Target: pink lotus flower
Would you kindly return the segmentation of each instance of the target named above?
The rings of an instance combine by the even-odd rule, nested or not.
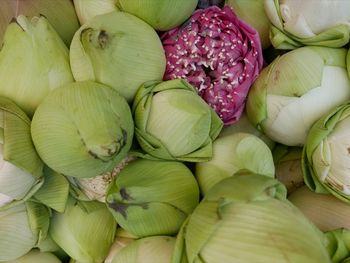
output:
[[[180,78],[186,79],[190,83],[197,89],[198,93],[217,113],[226,125],[232,124],[239,119],[244,108],[246,99],[249,89],[261,70],[263,65],[262,51],[259,36],[256,30],[241,20],[235,15],[230,7],[226,6],[222,9],[216,6],[205,9],[196,10],[186,23],[181,26],[167,32],[162,36],[162,40],[166,55],[167,61],[166,71],[164,77],[165,80]]]

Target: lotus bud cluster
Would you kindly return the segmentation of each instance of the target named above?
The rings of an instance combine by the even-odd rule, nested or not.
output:
[[[263,62],[260,40],[257,31],[247,24],[239,19],[233,12],[231,8],[227,6],[222,9],[216,6],[213,6],[208,8],[195,11],[188,21],[182,25],[164,34],[162,38],[167,60],[166,71],[164,77],[166,79],[173,79],[180,78],[185,79],[196,88],[198,93],[217,113],[226,125],[231,124],[238,120],[244,108],[246,97],[250,87],[262,68]]]
[[[287,263],[350,263],[350,58],[349,43],[350,21],[349,0],[47,0],[0,0],[0,41],[4,40],[0,50],[0,262],[7,263]]]

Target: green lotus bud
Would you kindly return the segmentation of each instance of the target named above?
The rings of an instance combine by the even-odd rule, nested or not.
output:
[[[2,43],[3,35],[5,32],[8,24],[12,19],[20,14],[27,16],[37,16],[42,15],[46,17],[50,23],[55,29],[68,47],[75,32],[79,27],[79,23],[73,4],[71,0],[59,0],[59,8],[57,8],[57,1],[39,0],[32,0],[18,1],[14,4],[13,0],[1,0],[0,19],[0,44]]]
[[[200,262],[212,263],[217,262],[267,262],[290,263],[331,263],[326,247],[326,240],[322,233],[296,208],[286,199],[286,188],[276,180],[265,176],[248,173],[241,173],[223,180],[214,186],[195,209],[181,229],[176,242],[173,263],[180,262],[181,254],[185,254],[189,263]]]
[[[261,73],[249,92],[246,106],[248,118],[254,126],[261,130],[269,137],[275,141],[288,146],[303,146],[309,130],[314,122],[333,108],[346,101],[350,98],[350,82],[346,68],[346,49],[341,49],[321,47],[302,47],[287,53],[276,59],[266,68]]]
[[[100,1],[92,0],[73,0],[75,9],[78,17],[81,24],[85,24],[86,22],[90,20],[94,17],[98,15],[108,13],[119,9],[117,8],[116,4],[116,0],[98,0]]]
[[[64,86],[51,92],[40,105],[34,115],[31,128],[33,141],[36,148],[40,156],[48,166],[54,170],[67,176],[80,177],[92,177],[100,175],[113,169],[127,154],[131,146],[133,135],[133,122],[131,112],[129,106],[124,98],[119,95],[115,90],[104,85],[93,82],[76,82]]]
[[[350,206],[346,203],[341,200],[330,194],[324,194],[316,193],[310,190],[307,186],[303,186],[294,191],[288,198],[296,207],[302,211],[304,215],[310,219],[322,232],[334,230],[340,228],[345,228],[350,229],[350,224],[349,220],[350,212]]]
[[[14,260],[25,255],[27,253],[34,247],[40,244],[40,242],[46,238],[49,225],[49,210],[44,206],[36,202],[29,201],[17,205],[4,210],[0,211],[0,262]]]
[[[170,263],[175,243],[175,238],[168,236],[153,236],[139,239],[132,242],[125,247],[120,250],[114,257],[111,263],[140,263],[153,262]]]
[[[68,200],[66,209],[64,213],[59,213],[55,212],[52,217],[49,232],[53,240],[71,257],[79,262],[90,263],[102,263],[108,254],[109,249],[113,242],[116,229],[116,222],[104,204],[94,201],[85,202],[81,201],[77,201],[70,197]]]
[[[270,36],[271,42],[276,49],[292,49],[307,45],[333,47],[341,47],[348,43],[350,30],[349,24],[350,14],[350,3],[347,1],[338,1],[320,0],[314,1],[292,0],[265,0],[264,3],[266,14],[271,22],[271,27]]]
[[[54,254],[47,252],[40,252],[39,250],[35,249],[34,249],[22,257],[19,258],[14,260],[8,261],[5,263],[61,263],[61,262]]]
[[[300,147],[289,147],[281,144],[277,144],[273,151],[273,156],[275,164],[276,175],[276,179],[277,179],[285,185],[289,195],[293,192],[304,185],[304,181],[303,177],[301,164],[302,148]]]
[[[270,22],[265,12],[264,7],[264,0],[225,0],[226,4],[230,6],[234,11],[237,16],[257,30],[259,34],[262,46],[265,50],[271,43],[270,42],[269,36]]]
[[[143,82],[151,80],[161,80],[164,74],[166,61],[162,44],[155,30],[141,19],[127,13],[116,11],[94,17],[81,27],[75,34],[70,47],[70,63],[75,80],[80,81],[91,80],[108,85],[116,90],[130,102],[133,98],[138,88]]]
[[[229,136],[220,137],[213,142],[213,158],[207,162],[196,163],[195,174],[199,184],[202,194],[204,195],[217,183],[223,179],[232,176],[240,170],[247,170],[268,176],[273,178],[275,173],[274,163],[271,151],[265,143],[256,136],[246,133],[235,133]]]
[[[60,86],[73,81],[73,77],[70,68],[67,48],[45,17],[42,16],[29,19],[24,16],[20,15],[16,20],[8,25],[4,38],[4,43],[0,53],[0,91],[0,96],[4,96],[12,100],[31,117],[39,104],[46,96],[50,91]]]
[[[186,161],[194,162],[207,161],[212,157],[212,142],[217,137],[221,130],[223,123],[215,112],[205,102],[196,92],[194,88],[184,80],[177,79],[163,82],[157,81],[152,81],[144,83],[138,91],[133,103],[133,110],[135,125],[135,135],[142,148],[148,154],[142,155],[147,158]]]
[[[197,183],[192,173],[183,163],[177,162],[155,161],[141,159],[137,159],[126,166],[115,179],[109,188],[106,200],[109,209],[120,226],[132,234],[141,237],[153,235],[171,235],[176,234],[183,222],[199,202],[199,191]]]
[[[330,193],[343,200],[349,202],[350,200],[350,176],[348,171],[349,155],[349,147],[350,137],[349,133],[350,119],[350,103],[346,103],[337,107],[325,115],[317,121],[315,123],[310,130],[303,151],[302,165],[305,183],[314,191],[321,193]]]
[[[0,210],[28,199],[40,188],[44,181],[43,174],[43,164],[36,151],[33,144],[30,131],[31,121],[21,109],[17,105],[7,98],[0,97],[0,184]]]
[[[195,9],[199,0],[169,0],[165,1],[153,0],[117,0],[117,4],[121,10],[132,14],[140,18],[152,26],[155,30],[165,31],[173,28],[180,25],[188,19]]]

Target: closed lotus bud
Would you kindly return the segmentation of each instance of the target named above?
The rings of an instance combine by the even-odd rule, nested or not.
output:
[[[199,191],[197,183],[192,173],[183,163],[177,162],[154,161],[143,159],[137,159],[126,166],[115,179],[109,188],[106,200],[107,206],[120,226],[135,236],[142,237],[153,235],[175,235],[186,218],[192,211],[199,201]]]
[[[4,96],[14,101],[31,118],[35,110],[42,100],[48,95],[50,91],[67,83],[73,82],[73,78],[69,64],[68,49],[44,16],[30,18],[20,15],[8,26],[4,38],[4,43],[0,53],[0,96]]]
[[[276,58],[268,67],[264,68],[250,90],[247,101],[246,108],[248,117],[252,124],[273,140],[282,144],[289,146],[304,146],[307,135],[314,122],[333,108],[350,99],[350,81],[347,72],[346,60],[347,50],[344,48],[332,48],[311,46],[313,47],[304,47],[296,49]]]
[[[209,263],[224,262],[236,263],[247,262],[309,263],[332,263],[327,248],[327,241],[322,232],[315,227],[301,212],[286,199],[286,189],[281,183],[272,178],[247,172],[241,172],[218,183],[208,192],[183,225],[177,237],[172,263],[179,263],[186,256],[188,263],[203,262]]]
[[[42,160],[52,169],[67,176],[80,177],[94,177],[112,171],[119,162],[125,158],[131,146],[134,126],[130,108],[125,99],[110,87],[94,82],[77,82],[66,85],[50,93],[40,105],[36,111],[32,121],[31,130],[34,144]]]
[[[117,0],[117,3],[121,10],[127,12],[136,16],[140,18],[152,26],[154,29],[162,31],[168,30],[173,28],[181,24],[187,20],[195,9],[198,2],[198,0],[168,0],[164,1],[154,0]]]
[[[152,81],[144,83],[139,89],[134,99],[132,108],[135,122],[135,135],[142,149],[146,154],[141,155],[146,158],[198,162],[210,160],[212,156],[212,143],[219,134],[222,128],[223,124],[217,114],[207,105],[203,99],[198,96],[194,88],[185,81],[180,80],[163,81]]]
[[[162,44],[155,30],[145,22],[129,13],[115,11],[94,17],[81,27],[75,34],[70,47],[70,63],[75,80],[80,81],[92,80],[112,87],[130,102],[132,101],[139,86],[146,81],[153,80],[161,80],[164,74],[166,61]]]
[[[350,15],[350,1],[314,0],[264,0],[266,14],[271,22],[270,38],[274,47],[280,49],[292,49],[307,45],[334,47],[341,47],[349,42],[350,26],[349,27]]]
[[[309,188],[318,193],[330,193],[346,202],[350,202],[350,182],[349,165],[350,161],[349,148],[350,136],[349,132],[350,122],[350,103],[346,102],[327,113],[314,123],[308,135],[306,143],[303,150],[302,168],[305,182]]]
[[[275,169],[271,151],[265,143],[257,137],[251,134],[245,133],[233,133],[231,135],[220,137],[213,142],[213,158],[206,162],[196,163],[195,172],[202,194],[205,195],[215,184],[228,177],[232,176],[240,170],[247,170],[273,178],[275,174]]]

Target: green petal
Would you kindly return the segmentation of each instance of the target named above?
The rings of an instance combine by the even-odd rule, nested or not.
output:
[[[33,198],[39,201],[49,207],[59,212],[64,212],[69,193],[69,184],[66,178],[62,175],[57,173],[50,169],[46,167],[44,176],[45,178],[44,184],[42,186],[35,194]]]
[[[116,228],[116,222],[107,209],[102,203],[92,201],[90,202],[78,202],[71,198],[68,201],[66,209],[64,213],[58,213],[54,212],[50,226],[50,234],[54,241],[71,257],[80,262],[93,263],[98,262],[102,262],[108,254],[109,249],[113,242]]]
[[[0,97],[0,125],[2,133],[1,139],[2,143],[0,147],[3,155],[3,161],[1,175],[2,180],[0,193],[5,195],[13,199],[8,204],[2,205],[0,209],[5,209],[29,199],[41,186],[44,180],[43,176],[43,163],[36,151],[33,144],[30,132],[31,121],[22,110],[17,105],[7,98]]]
[[[34,234],[34,235],[38,237],[37,244],[40,244],[41,241],[46,239],[49,227],[50,210],[42,204],[32,201],[25,202],[30,226]]]
[[[109,188],[106,201],[110,210],[120,225],[129,232],[136,236],[163,235],[171,235],[176,233],[185,219],[193,210],[198,203],[199,199],[199,191],[197,183],[191,172],[183,163],[177,162],[153,161],[142,159],[137,159],[124,168],[116,178]]]

